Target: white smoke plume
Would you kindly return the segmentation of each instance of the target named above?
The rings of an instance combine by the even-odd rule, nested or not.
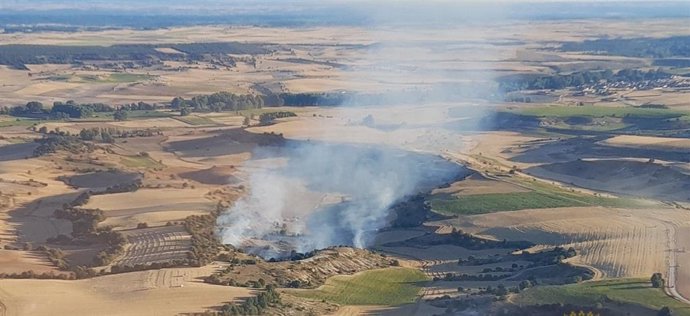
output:
[[[387,226],[391,206],[411,195],[427,191],[456,178],[464,169],[437,156],[415,153],[379,146],[332,144],[293,141],[279,152],[258,153],[254,156],[279,156],[288,160],[284,167],[255,170],[248,182],[249,193],[218,219],[219,232],[224,242],[267,258],[288,256],[291,251],[304,252],[335,245],[368,246],[375,232]],[[356,87],[366,87],[366,92],[379,94],[380,107],[390,107],[405,102],[422,108],[426,117],[448,117],[447,108],[441,109],[436,104],[462,100],[463,95],[489,94],[482,89],[491,79],[486,65],[496,59],[492,52],[474,52],[483,40],[472,32],[463,32],[468,15],[475,20],[481,13],[473,14],[467,5],[448,3],[441,6],[406,1],[399,10],[391,11],[387,5],[364,6],[369,15],[371,44],[342,76]],[[456,126],[446,129],[443,122],[397,122],[383,119],[387,125],[419,134],[420,144],[414,150],[426,150],[437,153],[443,152],[432,138],[453,138]],[[374,133],[380,126],[369,122],[364,124]],[[475,56],[471,59],[459,61],[458,56]],[[472,111],[483,112],[482,108],[474,106]],[[446,65],[455,65],[452,71],[446,70]],[[315,193],[317,202],[308,203]],[[474,125],[477,120],[464,120]],[[434,129],[440,133],[427,133]]]
[[[273,153],[287,159],[286,165],[280,168],[264,169],[254,172],[249,180],[250,192],[236,203],[229,211],[219,218],[220,233],[224,242],[265,257],[284,257],[294,250],[301,253],[336,245],[347,245],[366,248],[374,233],[385,226],[389,218],[389,209],[393,204],[410,195],[429,190],[458,176],[462,170],[460,166],[434,156],[406,152],[390,148],[364,146],[290,142],[287,147]],[[308,191],[339,196],[341,200],[328,204],[317,204],[315,209],[293,210],[300,202],[294,195],[303,194],[302,184]]]

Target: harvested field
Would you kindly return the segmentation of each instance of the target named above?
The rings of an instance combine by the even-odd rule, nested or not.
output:
[[[211,185],[218,185],[235,184],[241,181],[232,174],[237,172],[234,166],[214,166],[207,169],[180,173],[179,176],[186,179],[193,180],[200,183]]]
[[[690,200],[690,175],[684,173],[671,167],[653,163],[627,160],[579,160],[575,161],[549,164],[531,168],[525,171],[531,174],[592,189],[664,200],[683,201]]]
[[[483,235],[493,236],[498,239],[525,240],[544,245],[560,245],[564,247],[574,247],[578,253],[573,262],[592,266],[600,270],[608,277],[643,277],[659,271],[666,271],[665,264],[667,241],[666,224],[663,219],[680,223],[687,221],[690,217],[677,209],[657,209],[631,210],[600,208],[557,208],[555,209],[528,210],[506,213],[497,213],[467,217],[463,218],[465,229]]]
[[[686,298],[690,297],[690,265],[686,264],[690,261],[690,227],[684,226],[686,227],[679,227],[675,229],[676,233],[676,249],[672,249],[671,251],[675,251],[677,267],[676,268],[676,280],[675,284],[679,293]],[[690,222],[686,222],[687,225]],[[665,272],[664,275],[668,275]]]
[[[686,151],[690,151],[690,140],[683,138],[657,137],[647,136],[623,135],[619,135],[605,140],[599,143],[611,146],[630,147],[643,147],[650,148],[650,147],[662,149]]]
[[[118,171],[107,171],[103,172],[96,172],[71,176],[66,178],[65,181],[68,184],[78,188],[103,189],[118,185],[128,185],[133,183],[142,178],[142,175],[137,173],[130,173]]]
[[[107,218],[101,225],[112,225],[117,227],[134,228],[138,223],[145,222],[152,226],[160,226],[165,225],[167,221],[181,220],[190,215],[207,213],[215,209],[216,204],[205,197],[208,191],[204,189],[171,189],[166,188],[162,189],[141,189],[135,192],[131,192],[93,196],[84,207],[91,208],[97,208],[103,210]],[[122,201],[128,201],[124,205]]]
[[[451,184],[449,187],[436,189],[431,192],[435,195],[438,194],[449,195],[454,197],[481,194],[500,194],[520,192],[528,192],[528,189],[502,181],[498,181],[487,178],[478,173],[474,173],[465,179]]]
[[[191,236],[180,226],[166,226],[162,227],[139,229],[122,231],[127,238],[129,242],[125,248],[125,254],[112,264],[121,266],[126,265],[133,266],[139,264],[146,265],[158,262],[170,262],[174,260],[183,259],[187,259],[187,253],[191,248]]]
[[[0,280],[0,300],[6,307],[6,316],[33,315],[100,315],[106,313],[110,315],[173,315],[183,313],[200,312],[217,307],[227,302],[248,297],[253,293],[250,289],[205,284],[197,279],[197,273],[186,273],[187,270],[196,271],[191,269],[168,269],[156,271],[146,271],[106,276],[86,280],[72,281],[46,280]]]
[[[20,273],[28,271],[33,271],[38,274],[46,272],[53,272],[58,273],[59,271],[47,260],[46,256],[43,252],[35,251],[9,250],[0,250],[0,273],[5,273],[9,274],[14,273]]]

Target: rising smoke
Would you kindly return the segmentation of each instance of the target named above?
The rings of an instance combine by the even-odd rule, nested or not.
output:
[[[219,218],[220,232],[224,242],[265,257],[285,257],[293,250],[302,253],[335,245],[346,245],[366,248],[375,232],[385,226],[390,218],[389,209],[393,204],[412,194],[429,190],[456,177],[463,170],[460,166],[437,157],[381,147],[291,142],[279,154],[288,161],[283,167],[274,169],[263,169],[252,174],[249,183],[250,193],[240,200],[225,214]],[[340,200],[334,203],[318,204],[314,210],[295,210],[291,199],[302,191],[298,184],[303,184],[309,191],[340,196]]]
[[[255,156],[280,156],[287,160],[284,166],[277,168],[260,168],[251,174],[248,183],[249,193],[218,219],[219,232],[224,242],[267,258],[284,257],[295,251],[302,253],[335,245],[369,246],[375,232],[385,227],[391,218],[390,209],[392,205],[414,194],[427,191],[456,178],[464,169],[460,166],[433,155],[408,152],[397,149],[359,145],[331,144],[294,141],[278,152],[255,153]],[[357,86],[375,87],[382,107],[388,107],[409,101],[423,108],[434,117],[445,117],[449,113],[434,106],[440,102],[466,101],[468,97],[488,96],[485,83],[490,82],[486,63],[491,62],[492,53],[486,52],[457,66],[458,55],[475,48],[479,39],[466,40],[455,34],[463,34],[462,18],[469,14],[455,3],[447,8],[432,6],[401,11],[395,14],[383,9],[370,11],[371,43],[355,66],[349,68],[343,76]],[[427,132],[418,135],[422,141],[417,150],[426,150],[437,154],[443,151],[429,137],[435,137]],[[304,203],[298,196],[310,196],[304,192],[318,192],[322,197],[321,203]],[[397,128],[421,131],[418,122],[389,122]],[[448,135],[457,138],[457,126],[449,129],[440,122],[433,129],[442,130],[443,139]],[[433,18],[457,14],[457,19],[444,19],[439,25]],[[362,121],[373,133],[377,127],[376,123]],[[446,63],[455,64],[455,70],[445,70]],[[408,35],[419,30],[420,25],[425,25],[422,34]],[[474,106],[473,111],[483,112],[482,108]],[[343,109],[354,104],[342,104]]]

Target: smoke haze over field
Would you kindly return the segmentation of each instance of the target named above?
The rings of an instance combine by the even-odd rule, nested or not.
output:
[[[399,150],[361,146],[293,142],[281,151],[280,156],[288,160],[284,167],[273,169],[263,169],[252,174],[249,182],[250,192],[218,219],[222,241],[266,257],[283,257],[293,250],[303,252],[335,245],[367,246],[373,233],[385,226],[389,217],[389,208],[396,202],[409,195],[429,190],[457,177],[463,170],[460,166],[434,156],[410,153]],[[293,210],[299,206],[290,202],[293,194],[299,194],[297,183],[303,183],[309,191],[340,196],[346,201],[327,205],[320,205],[316,210]],[[272,245],[268,247],[261,245],[254,246],[252,241],[269,240]]]
[[[465,169],[434,155],[425,155],[379,146],[375,148],[370,146],[303,142],[291,142],[279,153],[257,152],[254,157],[277,156],[287,158],[287,164],[280,168],[263,168],[251,174],[248,183],[249,193],[218,219],[220,234],[224,242],[267,258],[288,256],[292,250],[302,253],[335,245],[368,246],[375,232],[385,227],[391,218],[390,207],[408,196],[428,191],[454,179]],[[486,68],[487,60],[492,60],[490,51],[481,55],[481,60],[463,60],[471,74],[446,71],[440,64],[448,56],[448,52],[456,49],[455,39],[436,38],[420,41],[423,35],[415,34],[416,38],[409,37],[410,32],[417,32],[413,27],[403,28],[389,27],[406,21],[409,12],[397,15],[385,10],[371,10],[367,19],[376,26],[368,33],[375,44],[358,64],[357,71],[345,74],[352,83],[370,82],[378,89],[377,83],[382,83],[378,93],[382,95],[380,108],[396,106],[400,91],[418,91],[416,103],[426,114],[435,113],[437,117],[445,117],[445,110],[435,107],[437,100],[459,95],[458,76],[467,76],[466,81],[476,86],[473,91],[485,91],[481,86],[490,82]],[[317,204],[311,209],[294,210],[306,207],[294,196],[309,196],[299,186],[305,186],[308,191],[343,197],[341,201]],[[433,21],[435,11],[418,10],[415,19]],[[390,82],[402,76],[414,83],[391,86]],[[376,132],[376,123],[363,121],[364,131]],[[422,132],[417,127],[405,125],[403,121],[397,128]],[[435,25],[420,31],[434,33]],[[455,11],[446,14],[467,14],[467,12]],[[397,122],[388,120],[389,125],[395,126]],[[341,104],[345,108],[353,104]],[[464,40],[459,34],[457,41]],[[425,81],[431,77],[433,82]]]

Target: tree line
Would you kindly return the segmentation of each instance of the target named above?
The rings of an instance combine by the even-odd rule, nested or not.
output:
[[[0,45],[0,64],[23,70],[30,70],[24,65],[29,64],[78,64],[90,61],[133,61],[137,63],[151,64],[163,61],[203,61],[210,57],[214,58],[232,60],[227,54],[263,54],[271,52],[263,45],[259,44],[232,42],[216,42],[210,43],[158,44],[120,44],[108,46],[90,46],[86,45],[80,46],[15,44]],[[158,48],[171,48],[186,54],[171,54],[160,52]]]
[[[504,76],[497,79],[500,91],[505,92],[525,90],[560,89],[570,87],[576,87],[588,84],[595,84],[603,80],[609,82],[636,82],[646,80],[666,79],[672,76],[664,72],[659,69],[646,71],[634,69],[625,69],[615,72],[608,70],[603,70],[576,72],[569,74],[542,75],[538,74],[520,74]]]
[[[561,50],[566,51],[582,51],[624,56],[633,57],[667,58],[672,57],[690,57],[690,36],[675,36],[664,38],[605,38],[592,40],[588,40],[581,42],[570,42],[561,44]]]
[[[76,103],[73,99],[65,102],[55,101],[50,109],[45,108],[41,102],[35,101],[28,102],[24,105],[9,107],[6,106],[0,107],[0,114],[18,117],[26,117],[44,119],[59,119],[82,118],[92,117],[94,113],[105,112],[113,113],[115,120],[127,120],[127,111],[142,110],[153,110],[157,109],[157,105],[144,102],[125,104],[118,107],[102,103]]]

